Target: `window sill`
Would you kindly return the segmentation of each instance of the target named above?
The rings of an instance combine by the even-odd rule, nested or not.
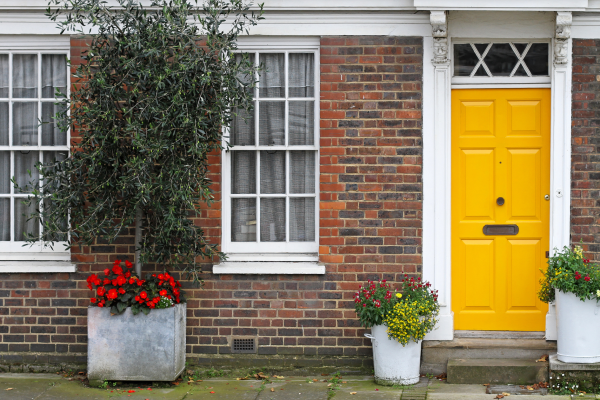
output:
[[[0,273],[72,273],[76,272],[76,265],[66,261],[0,261]]]
[[[321,275],[325,274],[326,270],[324,265],[320,265],[315,262],[236,262],[226,261],[213,266],[213,274],[252,274],[256,275],[261,274],[308,275]]]

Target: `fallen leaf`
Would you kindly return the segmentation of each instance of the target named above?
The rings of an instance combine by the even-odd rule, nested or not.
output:
[[[543,362],[548,361],[548,355],[546,355],[548,354],[544,355],[539,359],[535,361],[537,362]]]
[[[379,391],[378,387],[377,389],[376,387],[375,391]]]
[[[358,393],[356,392],[350,392],[351,395],[355,395]]]
[[[485,384],[482,385],[484,386],[488,386],[491,384],[487,383]]]
[[[171,384],[176,385],[176,386],[179,385],[180,382],[174,381],[175,382],[171,382]]]
[[[330,375],[326,373],[322,373],[321,376],[327,376]]]
[[[270,391],[273,392],[276,390],[273,388],[271,388]]]
[[[8,388],[4,390],[6,390],[7,391],[15,389],[13,388]]]
[[[500,394],[499,394],[494,398],[496,399],[500,399],[504,398],[504,395]]]
[[[216,392],[212,391],[209,393],[213,394]]]
[[[533,390],[535,389],[531,386],[527,386],[527,390]]]
[[[346,381],[342,381],[342,384],[346,384],[348,382]]]
[[[285,377],[283,376],[276,376],[277,379],[285,379]]]
[[[129,390],[128,393],[135,393],[135,390]]]
[[[505,396],[510,396],[510,393],[504,392],[502,392],[502,395]]]
[[[330,383],[326,386],[331,387],[332,385],[332,383]]]
[[[315,382],[318,382],[318,379],[314,379],[311,381]]]

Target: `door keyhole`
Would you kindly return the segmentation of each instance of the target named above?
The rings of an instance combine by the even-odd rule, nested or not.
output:
[[[504,205],[505,201],[503,197],[498,197],[496,201],[497,205],[501,206]]]

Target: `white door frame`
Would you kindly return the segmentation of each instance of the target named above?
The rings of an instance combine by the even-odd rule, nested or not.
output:
[[[423,45],[423,238],[423,278],[429,280],[439,292],[440,309],[440,321],[437,328],[426,336],[425,340],[452,340],[454,336],[453,314],[451,308],[451,110],[451,75],[450,44],[451,38],[448,34],[446,15],[445,11],[431,11],[432,37],[425,37]],[[552,43],[554,51],[553,61],[550,65],[552,106],[551,113],[551,150],[550,251],[568,245],[570,241],[570,177],[571,155],[571,81],[572,76],[570,27],[572,18],[570,12],[557,12],[556,27]],[[546,319],[546,340],[556,340],[556,323],[554,307],[551,303]]]

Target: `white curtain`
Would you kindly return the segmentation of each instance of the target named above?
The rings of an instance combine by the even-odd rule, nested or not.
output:
[[[21,54],[13,54],[13,68],[12,72],[13,86],[13,97],[18,98],[33,98],[37,97],[38,76],[37,74],[38,70],[37,55]]]
[[[66,131],[62,131],[59,127],[55,117],[58,112],[62,112],[65,110],[65,106],[61,104],[55,104],[51,102],[44,102],[42,105],[42,145],[45,146],[67,145],[67,136]]]
[[[0,241],[10,241],[10,198],[0,198]],[[10,193],[10,152],[4,151],[0,153],[0,194],[6,194]]]
[[[67,78],[67,70],[66,57],[64,54],[58,55],[42,55],[42,98],[54,98],[56,89],[60,89],[61,93],[66,94]]]
[[[314,97],[314,54],[310,53],[289,53],[289,74],[288,79],[289,83],[288,92],[289,97]]]
[[[0,57],[0,98],[9,98],[9,56],[6,54],[1,54]]]
[[[13,145],[24,146],[37,146],[38,142],[38,102],[15,102],[13,105]]]

